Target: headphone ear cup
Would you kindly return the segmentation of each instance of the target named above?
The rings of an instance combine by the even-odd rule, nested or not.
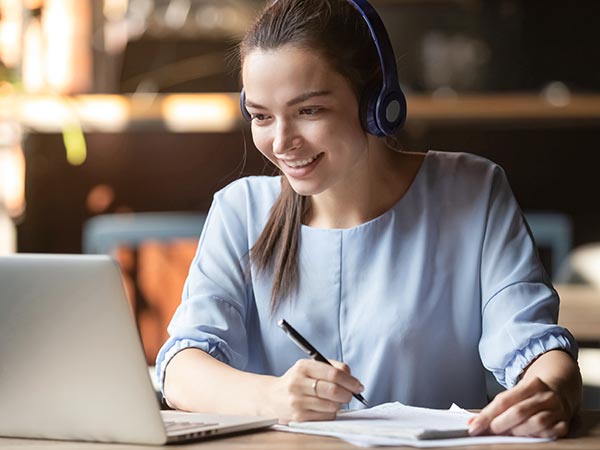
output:
[[[245,90],[242,88],[240,95],[240,103],[239,101],[240,106],[240,110],[243,117],[247,122],[251,122],[252,119],[250,114],[245,105]]]
[[[380,83],[373,82],[365,88],[361,96],[359,108],[360,120],[364,131],[372,135],[379,136],[384,136],[384,135],[377,122],[376,110],[377,108],[377,103],[381,87]]]

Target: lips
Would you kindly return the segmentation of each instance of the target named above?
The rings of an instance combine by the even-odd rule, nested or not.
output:
[[[285,160],[281,159],[279,165],[280,168],[287,176],[297,180],[302,180],[309,176],[319,165],[324,156],[325,153],[322,152],[318,154],[304,159],[295,159]]]
[[[297,169],[309,166],[312,163],[320,157],[323,153],[319,153],[319,154],[313,156],[309,158],[301,160],[281,160],[285,165],[293,169]]]

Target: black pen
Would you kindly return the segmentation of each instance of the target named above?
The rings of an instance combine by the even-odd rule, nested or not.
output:
[[[293,342],[313,359],[327,364],[333,366],[321,353],[317,350],[296,330],[287,322],[283,319],[279,319],[278,325],[283,329]],[[369,406],[365,398],[360,394],[353,394],[354,397],[367,407]]]

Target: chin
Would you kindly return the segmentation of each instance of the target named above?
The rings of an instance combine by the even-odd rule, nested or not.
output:
[[[288,181],[293,190],[299,195],[304,196],[312,196],[320,193],[324,190],[313,183],[305,182],[291,179],[287,178]]]

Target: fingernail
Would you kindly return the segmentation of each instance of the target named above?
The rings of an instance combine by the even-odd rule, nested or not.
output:
[[[471,417],[468,421],[467,425],[471,425],[472,424],[476,417],[477,416],[472,416],[474,417]]]
[[[470,435],[478,435],[482,433],[484,431],[485,427],[483,423],[479,420],[476,417],[469,425],[468,431]]]
[[[364,390],[365,389],[363,385],[361,383],[358,389],[358,390],[361,394]]]

